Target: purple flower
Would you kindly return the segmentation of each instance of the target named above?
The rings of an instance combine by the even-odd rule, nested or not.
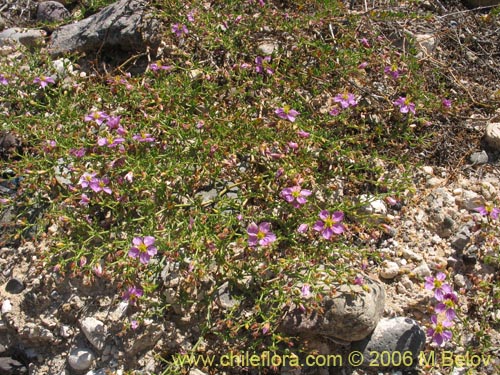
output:
[[[444,283],[446,276],[444,273],[440,272],[434,277],[429,276],[425,278],[425,282],[424,287],[429,290],[434,291],[435,298],[439,301],[441,301],[445,294],[452,293],[453,291],[450,285]]]
[[[306,203],[306,197],[310,196],[312,193],[310,190],[302,189],[299,185],[288,188],[286,188],[281,191],[281,195],[287,202],[292,204],[294,208],[298,208],[302,205]]]
[[[194,11],[190,11],[187,15],[187,18],[189,22],[193,23],[195,21],[194,16]]]
[[[432,341],[439,346],[443,346],[445,342],[451,340],[452,336],[452,331],[445,329],[453,326],[453,322],[446,320],[440,319],[435,315],[431,315],[431,321],[434,326],[428,329],[427,332],[428,336],[432,337]]]
[[[345,92],[345,93],[336,95],[333,100],[338,103],[340,103],[340,104],[343,109],[347,108],[351,106],[356,106],[357,102],[354,95],[350,93]]]
[[[454,309],[458,301],[458,298],[455,292],[451,292],[443,295],[442,299],[435,307],[435,311],[438,313],[444,313],[447,320],[451,321],[456,318],[456,313]]]
[[[187,28],[184,24],[182,24],[176,23],[172,25],[172,31],[177,37],[181,37],[184,35],[188,34],[189,32]]]
[[[150,143],[155,141],[155,138],[150,135],[152,134],[140,132],[142,133],[138,134],[137,134],[132,137],[135,140],[139,142],[146,142]]]
[[[133,320],[130,322],[130,326],[132,330],[136,330],[139,326],[139,322],[137,320]]]
[[[365,38],[361,38],[360,41],[362,45],[366,48],[370,48],[370,46],[369,41]]]
[[[113,148],[126,141],[125,140],[125,139],[121,137],[119,137],[115,138],[110,135],[106,136],[108,137],[99,138],[97,143],[98,143],[99,146],[106,146],[110,148]]]
[[[5,75],[0,73],[0,84],[4,85],[8,85],[8,81]]]
[[[96,173],[91,173],[85,172],[80,178],[79,182],[78,183],[82,188],[86,188],[90,186],[90,184],[96,180]]]
[[[404,97],[400,97],[395,101],[393,103],[394,105],[400,107],[400,112],[404,114],[410,112],[414,115],[416,113],[415,108],[415,104],[410,102],[409,98]]]
[[[82,148],[78,149],[72,149],[68,152],[74,156],[78,158],[85,156],[86,152],[85,148]]]
[[[398,68],[395,64],[391,66],[386,66],[384,69],[384,73],[390,76],[394,79],[398,79],[403,72],[403,71]]]
[[[340,112],[341,111],[337,108],[334,108],[329,111],[329,115],[333,116],[337,116]]]
[[[275,110],[275,114],[279,117],[288,121],[293,122],[295,121],[297,115],[299,115],[299,112],[295,110],[290,108],[290,107],[286,105],[282,108],[278,108]]]
[[[499,218],[498,217],[500,213],[500,209],[495,207],[489,206],[481,206],[483,207],[478,207],[474,209],[474,210],[478,212],[483,216],[488,216],[488,215],[493,219],[495,220]]]
[[[270,68],[268,64],[269,64],[271,60],[271,56],[265,56],[264,58],[258,55],[255,59],[255,69],[257,73],[263,74],[265,73],[269,75],[273,75],[274,74],[274,70]]]
[[[345,228],[341,222],[344,217],[344,213],[340,211],[335,211],[332,215],[326,210],[322,210],[319,215],[320,219],[314,224],[313,228],[314,230],[322,233],[323,238],[328,240],[335,234],[340,234],[344,232]]]
[[[368,66],[368,62],[364,61],[366,62],[363,62],[358,65],[358,69],[364,69]]]
[[[363,276],[358,275],[358,276],[355,277],[354,282],[355,285],[364,285],[365,282]]]
[[[123,299],[128,301],[131,305],[135,305],[136,300],[142,296],[143,296],[143,290],[139,287],[134,286],[130,286],[124,293],[123,295]]]
[[[304,138],[308,138],[310,137],[310,133],[303,130],[298,130],[297,133],[299,137]]]
[[[452,102],[450,99],[443,98],[442,101],[442,103],[443,107],[447,108],[451,108]]]
[[[81,196],[81,200],[79,202],[80,205],[85,206],[89,206],[87,205],[91,202],[90,201],[89,197],[85,194],[83,193]]]
[[[39,76],[41,77],[36,77],[33,81],[33,83],[39,84],[42,89],[43,89],[48,86],[49,82],[50,84],[54,84],[55,82],[53,78],[48,76]]]
[[[302,233],[300,234],[306,233],[309,227],[307,224],[303,223],[301,224],[300,224],[297,230],[297,232]]]
[[[94,111],[84,117],[84,121],[88,122],[92,121],[96,122],[97,125],[101,125],[104,121],[108,120],[109,116],[104,112],[102,111]]]
[[[304,298],[309,298],[311,295],[310,289],[310,285],[306,284],[304,284],[301,289],[301,296]]]
[[[154,245],[155,241],[155,238],[151,236],[147,236],[143,237],[135,237],[132,242],[133,244],[128,253],[129,257],[135,258],[139,257],[140,262],[144,264],[148,263],[151,257],[157,254],[157,249]]]
[[[118,129],[120,125],[121,116],[109,116],[107,119],[106,124],[109,130]]]
[[[151,63],[149,66],[150,70],[157,72],[161,70],[169,70],[173,68],[171,66],[163,65],[159,65],[156,63]]]
[[[253,222],[248,226],[247,231],[249,238],[248,240],[249,246],[257,246],[257,244],[264,247],[269,245],[276,240],[276,236],[270,230],[270,222],[263,222],[258,225]]]
[[[97,178],[92,180],[89,184],[89,186],[95,193],[102,191],[108,194],[112,194],[112,191],[109,186],[106,186],[109,184],[109,180],[107,177],[103,177],[105,178],[99,179]]]

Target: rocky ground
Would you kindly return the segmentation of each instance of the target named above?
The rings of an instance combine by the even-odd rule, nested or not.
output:
[[[457,331],[461,335],[455,343],[441,348],[459,354],[476,347],[481,353],[491,355],[492,363],[479,369],[477,373],[494,374],[500,372],[500,293],[498,289],[500,256],[497,223],[490,224],[475,209],[482,206],[499,204],[500,168],[500,110],[488,111],[478,105],[467,110],[459,127],[449,126],[442,139],[435,139],[435,153],[421,156],[425,164],[414,168],[411,178],[413,185],[396,205],[386,201],[374,201],[367,209],[385,223],[386,233],[372,243],[384,256],[379,265],[367,264],[366,274],[380,283],[385,291],[384,318],[400,317],[411,318],[421,326],[427,325],[431,314],[432,293],[424,288],[424,279],[446,269],[454,290],[459,294]],[[100,284],[86,285],[83,280],[62,278],[49,269],[44,269],[40,255],[50,242],[42,239],[35,242],[26,241],[17,245],[0,248],[0,300],[2,304],[2,318],[0,322],[0,374],[121,374],[131,371],[138,374],[161,373],[162,367],[155,355],[167,347],[175,348],[182,347],[196,335],[189,322],[180,319],[166,323],[148,322],[135,331],[124,331],[122,321],[127,314],[128,303],[124,302],[114,286],[101,279],[97,279]],[[488,16],[487,12],[472,12],[460,5],[430,1],[426,6],[435,8],[435,18],[418,25],[404,25],[415,33],[423,34],[423,58],[430,64],[449,64],[456,85],[466,86],[472,102],[479,103],[481,95],[498,95],[500,76],[498,57],[499,37],[492,34],[496,27],[481,27],[477,20]],[[5,2],[1,8],[5,26],[10,27],[20,20],[28,27],[36,17],[36,9],[27,3]],[[460,365],[455,367],[420,368],[417,373],[466,375],[474,366]],[[1,195],[16,192],[11,180],[0,183]],[[0,152],[5,154],[17,142],[4,136]],[[374,369],[333,369],[330,373],[364,373]],[[5,229],[13,218],[4,209],[2,220]],[[438,23],[451,32],[432,33]],[[190,374],[203,375],[202,369],[191,369]],[[354,11],[364,12],[363,4],[356,4]],[[282,369],[282,374],[297,374],[292,369]],[[488,321],[488,332],[482,329],[483,322]],[[466,32],[478,32],[471,38]],[[401,370],[392,370],[392,374],[401,374]],[[449,125],[444,118],[442,126]]]

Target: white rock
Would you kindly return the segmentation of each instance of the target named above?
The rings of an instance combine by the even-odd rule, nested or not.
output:
[[[69,366],[74,370],[79,371],[84,371],[89,369],[92,365],[94,361],[94,354],[89,350],[85,348],[76,348],[71,351],[69,356],[68,361]]]
[[[444,180],[440,178],[436,177],[432,177],[427,180],[426,185],[428,187],[436,187],[442,184]]]
[[[387,207],[384,201],[382,200],[375,200],[369,201],[373,198],[372,197],[364,194],[359,197],[360,202],[363,203],[368,203],[363,207],[363,211],[370,214],[385,215],[387,214]]]
[[[487,125],[486,128],[484,139],[485,141],[488,145],[489,146],[496,151],[500,151],[500,122],[492,122]]]
[[[272,55],[275,50],[277,50],[278,46],[274,43],[269,42],[265,42],[263,43],[262,43],[257,47],[258,51],[264,55]]]
[[[88,340],[96,349],[101,350],[104,348],[107,330],[103,323],[97,319],[93,317],[89,317],[82,319],[80,323],[82,331]]]
[[[416,34],[414,35],[413,35],[421,51],[428,55],[432,54],[434,52],[436,45],[436,38],[431,34]]]
[[[381,265],[381,267],[379,273],[382,278],[387,279],[392,279],[396,277],[399,274],[400,268],[398,264],[394,262],[390,261],[384,261]]]
[[[484,198],[478,194],[470,190],[464,190],[462,196],[458,199],[457,200],[459,207],[465,209],[469,211],[473,211],[476,207],[484,206]]]
[[[3,301],[1,309],[2,314],[4,314],[10,312],[12,309],[12,305],[10,301],[10,300],[7,299]]]
[[[52,61],[52,64],[57,73],[57,75],[61,78],[67,77],[69,75],[75,75],[74,71],[73,66],[70,60],[66,58],[63,58]]]
[[[413,270],[413,274],[418,277],[421,278],[423,278],[431,275],[431,271],[428,265],[424,262]]]
[[[434,174],[433,167],[429,166],[424,166],[423,165],[422,170],[425,174],[432,175]]]

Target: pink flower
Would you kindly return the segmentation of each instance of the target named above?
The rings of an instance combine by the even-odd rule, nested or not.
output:
[[[443,107],[447,108],[451,108],[452,102],[450,99],[443,98],[442,101],[442,103]]]
[[[101,191],[102,191],[108,194],[112,194],[112,191],[108,185],[110,181],[107,177],[105,177],[101,179],[96,178],[89,183],[89,186],[93,191],[97,193]]]
[[[80,178],[80,179],[78,183],[82,188],[86,188],[90,186],[90,183],[94,182],[96,179],[96,173],[91,173],[85,172]]]
[[[300,136],[298,137],[304,138],[308,138],[310,137],[310,133],[302,130],[299,130],[298,132],[297,130],[297,134]]]
[[[358,65],[358,69],[364,69],[368,66],[368,62],[363,62]]]
[[[453,292],[444,294],[442,299],[435,307],[435,311],[438,313],[444,313],[447,320],[451,321],[455,319],[456,315],[455,308],[458,301],[458,297],[455,292]]]
[[[384,73],[390,76],[394,79],[398,79],[403,72],[403,71],[398,68],[397,65],[393,65],[391,66],[386,66],[384,69]]]
[[[370,48],[370,45],[367,39],[365,38],[361,38],[360,41],[362,45],[366,48]]]
[[[329,111],[329,115],[333,116],[337,116],[340,112],[341,111],[337,108],[334,108]]]
[[[125,175],[124,179],[125,177],[125,180],[129,182],[130,183],[134,182],[133,181],[133,173],[134,172],[130,171]]]
[[[121,116],[110,116],[107,118],[106,125],[107,125],[109,130],[118,129],[120,125]]]
[[[344,232],[345,228],[341,222],[344,218],[344,213],[340,211],[335,211],[332,215],[326,210],[322,210],[319,215],[320,219],[314,224],[313,229],[321,233],[324,238],[328,240],[335,234],[340,234]]]
[[[143,264],[147,264],[152,256],[157,255],[157,249],[154,245],[155,241],[155,238],[151,236],[147,236],[143,237],[135,237],[132,242],[133,244],[128,253],[131,258],[135,258],[139,257],[140,262]]]
[[[306,203],[306,197],[310,196],[312,193],[310,190],[302,189],[299,185],[288,188],[286,188],[281,191],[281,195],[287,202],[292,204],[293,207],[298,208],[302,205]]]
[[[301,289],[301,296],[304,298],[309,298],[311,295],[310,289],[310,285],[306,284],[304,284]]]
[[[482,206],[474,209],[474,210],[478,212],[483,216],[488,216],[488,215],[494,220],[498,219],[498,217],[500,213],[500,209],[495,207],[489,206]]]
[[[345,92],[345,93],[336,95],[333,100],[338,103],[340,103],[341,107],[344,109],[352,106],[356,106],[357,102],[354,95],[350,93]]]
[[[249,238],[248,240],[249,246],[257,246],[257,244],[264,247],[269,245],[276,240],[276,236],[270,230],[270,222],[263,222],[257,226],[258,225],[253,222],[248,226],[247,231]]]
[[[139,322],[136,320],[132,320],[130,324],[132,330],[136,330],[139,326]]]
[[[125,139],[121,137],[114,138],[113,136],[109,135],[107,137],[99,138],[97,143],[98,143],[99,146],[106,146],[110,148],[113,148],[126,141],[125,140]]]
[[[427,330],[427,335],[431,337],[433,342],[439,346],[443,346],[445,342],[451,340],[452,336],[452,332],[446,328],[453,327],[453,322],[445,319],[439,318],[435,315],[431,315],[431,322],[433,323],[433,327]]]
[[[124,293],[123,295],[123,299],[128,301],[131,305],[135,305],[136,302],[139,298],[143,296],[143,290],[139,287],[134,286],[130,286]]]
[[[172,25],[172,31],[177,37],[181,37],[188,34],[189,32],[186,26],[182,24],[176,23]]]
[[[33,82],[40,85],[40,88],[44,89],[44,88],[48,86],[49,82],[50,84],[54,84],[55,82],[53,78],[48,76],[39,76],[41,77],[36,77]]]
[[[432,276],[425,277],[425,282],[424,287],[429,290],[434,291],[434,295],[437,300],[440,301],[442,300],[445,294],[453,293],[453,291],[450,285],[444,283],[446,276],[443,272],[436,273],[436,277],[430,277]]]
[[[8,81],[5,75],[0,73],[0,84],[4,85],[8,85]]]
[[[265,56],[264,58],[260,56],[259,56],[255,58],[255,69],[257,73],[263,74],[265,73],[269,75],[273,75],[274,71],[269,65],[271,58],[270,56]]]
[[[414,115],[416,113],[415,108],[415,104],[410,102],[409,98],[404,97],[400,97],[395,101],[393,103],[394,105],[400,107],[400,112],[404,114],[410,112]]]
[[[132,137],[135,140],[139,142],[145,142],[150,143],[155,141],[155,138],[150,135],[152,134],[140,132],[142,133],[138,134],[137,134]]]
[[[94,111],[84,117],[84,121],[89,122],[93,121],[94,122],[98,125],[100,125],[110,117],[104,112],[102,111]]]
[[[80,205],[84,206],[88,206],[90,202],[90,201],[89,197],[85,194],[83,193],[81,196],[81,200],[79,202]]]
[[[279,117],[288,121],[293,122],[295,121],[297,115],[299,115],[299,112],[295,110],[290,108],[290,107],[286,105],[282,108],[278,108],[275,110],[275,114]]]
[[[300,224],[297,230],[297,232],[298,232],[302,234],[306,233],[308,230],[309,226],[307,224],[303,223],[301,224]]]

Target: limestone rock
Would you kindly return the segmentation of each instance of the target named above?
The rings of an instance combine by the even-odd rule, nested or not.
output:
[[[370,368],[371,361],[376,361],[380,368],[399,367],[404,367],[409,368],[418,365],[418,357],[425,343],[426,338],[425,333],[416,321],[408,318],[401,317],[381,319],[371,335],[363,340],[352,343],[351,350],[357,350],[363,353],[364,362],[363,367]],[[389,356],[399,352],[402,358],[398,358],[399,354],[395,354],[395,358],[382,358],[382,353],[389,353]],[[374,357],[374,353],[378,354],[378,358]],[[394,366],[399,362],[402,366]],[[412,365],[408,366],[411,361]]]
[[[493,150],[491,151],[500,151],[500,122],[490,122],[486,127],[484,138],[485,143]]]
[[[90,343],[98,350],[102,350],[104,347],[107,332],[106,328],[102,322],[97,319],[93,317],[87,317],[82,319],[80,323],[82,331]]]
[[[45,1],[38,4],[36,16],[37,20],[43,22],[59,22],[71,17],[71,13],[64,7],[64,5],[59,2],[55,1]]]
[[[159,21],[148,12],[146,0],[121,0],[104,8],[99,12],[81,21],[63,26],[55,30],[48,45],[48,51],[53,56],[65,53],[94,51],[101,50],[118,50],[130,52],[143,52],[149,47],[156,49],[159,44],[160,26]]]
[[[361,285],[342,285],[336,286],[336,294],[329,296],[325,293],[322,305],[324,313],[320,314],[316,312],[309,313],[294,305],[286,314],[280,327],[281,331],[290,334],[307,336],[316,335],[328,337],[346,342],[350,342],[362,339],[369,335],[376,326],[383,314],[385,302],[385,291],[382,283],[374,280],[367,279],[364,286],[369,288],[367,292]]]
[[[85,348],[76,348],[71,351],[69,356],[68,361],[69,366],[74,370],[79,371],[84,371],[89,369],[92,365],[94,361],[94,354],[89,350]]]
[[[17,42],[25,46],[30,47],[34,47],[42,43],[47,33],[44,30],[30,29],[15,27],[13,28],[6,29],[0,33],[0,46],[3,46],[7,44],[11,41]]]
[[[385,279],[394,279],[399,274],[400,268],[398,264],[394,262],[390,261],[385,261],[381,264],[380,271],[380,276]]]

